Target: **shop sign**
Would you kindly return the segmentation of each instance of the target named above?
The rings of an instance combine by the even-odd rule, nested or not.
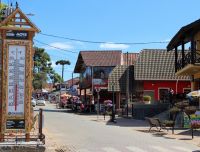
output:
[[[25,129],[25,121],[23,120],[7,120],[6,123],[6,129]]]
[[[93,84],[96,85],[104,85],[108,84],[108,80],[106,79],[93,79]]]
[[[28,39],[28,32],[22,31],[11,31],[13,30],[9,31],[6,33],[6,39],[17,39],[24,40]]]

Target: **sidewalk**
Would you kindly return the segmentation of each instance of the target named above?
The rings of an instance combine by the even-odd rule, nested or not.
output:
[[[109,122],[110,118],[110,116],[106,116],[104,121],[104,117],[101,115],[100,115],[97,120],[97,115],[79,115],[84,119],[88,119],[86,120],[94,121],[98,123],[103,123],[101,124],[116,126],[121,127],[125,127],[135,131],[139,131],[144,133],[153,134],[151,135],[157,137],[161,137],[164,139],[169,139],[176,140],[193,144],[200,147],[200,130],[198,130],[194,131],[194,138],[192,139],[191,133],[190,129],[175,129],[174,133],[173,135],[171,129],[167,130],[163,129],[159,132],[155,129],[157,128],[152,128],[151,132],[149,132],[149,126],[147,122],[143,120],[137,120],[129,118],[116,117],[117,123]]]

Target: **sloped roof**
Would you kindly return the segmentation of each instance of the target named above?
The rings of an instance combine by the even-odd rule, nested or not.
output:
[[[182,42],[186,43],[189,42],[194,34],[200,31],[200,19],[197,20],[187,25],[182,27],[176,34],[169,43],[167,47],[168,52],[169,51],[180,45],[181,45]]]
[[[75,73],[79,73],[83,64],[86,66],[113,66],[120,65],[121,63],[121,55],[122,51],[120,50],[109,50],[105,51],[80,51],[76,64],[74,71]]]
[[[108,91],[112,91],[125,93],[126,92],[127,76],[127,71],[129,67],[129,91],[131,92],[133,88],[132,85],[133,85],[134,67],[132,66],[123,65],[119,65],[115,67],[109,76],[108,81]],[[114,83],[114,88],[112,88],[112,86]]]
[[[173,51],[167,52],[166,50],[162,49],[145,49],[144,51],[143,49],[139,55],[138,59],[135,64],[134,70],[134,74],[135,80],[177,80],[190,80],[189,77],[185,76],[175,76],[175,69],[174,60],[175,60]],[[179,57],[181,56],[181,52],[180,50],[178,55]]]
[[[17,30],[22,30],[27,31],[25,30],[31,31],[38,32],[36,33],[40,32],[39,28],[37,28],[37,26],[29,20],[29,18],[19,9],[21,8],[16,8],[12,13],[3,20],[0,24],[0,28],[3,29],[7,29],[12,30],[10,29]],[[20,22],[19,20],[20,18]]]
[[[74,86],[75,85],[79,83],[79,77],[75,77],[77,78],[73,78],[73,82],[72,79],[70,79],[64,82],[69,86],[67,87],[70,87],[72,86],[72,81]]]
[[[139,53],[128,53],[128,65],[134,65],[138,57]],[[123,65],[127,65],[127,53],[124,53],[123,56]]]

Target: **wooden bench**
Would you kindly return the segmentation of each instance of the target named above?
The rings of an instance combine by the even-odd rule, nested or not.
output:
[[[149,131],[150,132],[153,127],[156,127],[158,131],[159,128],[159,132],[161,130],[162,126],[162,125],[159,119],[157,118],[153,118],[145,117],[146,121],[148,122],[150,126]]]

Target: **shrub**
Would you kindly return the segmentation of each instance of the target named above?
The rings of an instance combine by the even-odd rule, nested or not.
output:
[[[143,96],[143,100],[146,101],[151,101],[151,96]]]
[[[170,114],[176,114],[181,111],[180,110],[180,109],[176,107],[174,107],[169,110]]]

